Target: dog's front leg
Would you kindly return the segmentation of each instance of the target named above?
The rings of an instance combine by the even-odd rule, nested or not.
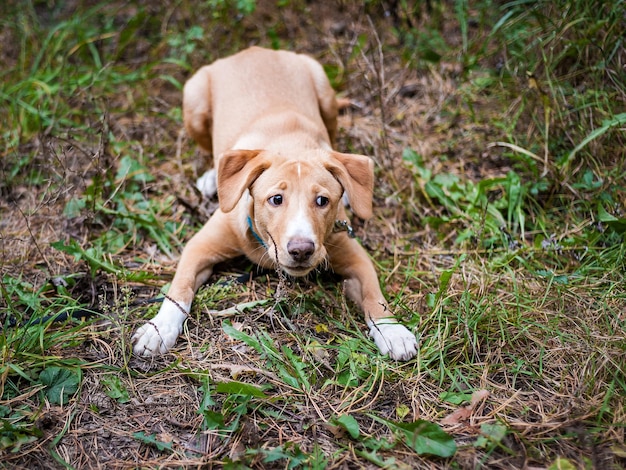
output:
[[[181,332],[185,320],[189,314],[194,295],[198,288],[208,280],[216,263],[235,257],[240,254],[236,243],[237,237],[230,232],[228,223],[224,214],[218,210],[198,233],[185,246],[169,291],[157,315],[138,329],[132,337],[133,351],[138,356],[152,356],[165,353],[173,346]]]
[[[344,278],[346,294],[362,309],[372,338],[382,354],[389,354],[390,358],[403,361],[413,358],[417,353],[417,341],[415,335],[393,317],[393,313],[389,310],[388,305],[380,288],[377,275],[374,266],[366,252],[356,240],[348,238],[346,234],[336,234],[335,239],[329,245],[329,252],[333,269]]]

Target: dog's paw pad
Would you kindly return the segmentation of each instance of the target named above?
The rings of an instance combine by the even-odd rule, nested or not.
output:
[[[396,322],[392,319],[383,319],[376,322],[367,321],[370,328],[370,335],[382,354],[388,354],[391,359],[402,361],[407,361],[414,357],[417,353],[417,340],[414,334],[409,331],[406,327]]]

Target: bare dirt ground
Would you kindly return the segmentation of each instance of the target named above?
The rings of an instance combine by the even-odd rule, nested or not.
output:
[[[35,419],[44,436],[16,453],[4,453],[0,467],[30,469],[63,468],[60,461],[77,468],[220,468],[230,461],[244,461],[253,468],[287,468],[287,459],[269,461],[263,453],[251,457],[245,450],[282,448],[296,456],[296,447],[309,455],[319,448],[331,468],[544,468],[559,455],[603,469],[623,463],[608,447],[623,440],[623,426],[607,431],[604,445],[590,441],[585,423],[605,396],[597,389],[597,403],[577,403],[576,376],[562,376],[561,361],[580,361],[582,378],[589,353],[582,341],[579,351],[559,351],[559,337],[544,346],[527,340],[527,360],[542,360],[546,379],[541,383],[512,378],[505,367],[488,367],[489,363],[507,364],[500,345],[474,343],[460,348],[449,361],[461,360],[465,353],[481,359],[467,366],[469,375],[483,378],[474,384],[492,395],[478,404],[466,421],[446,425],[460,447],[454,461],[425,457],[400,446],[377,451],[382,463],[375,465],[330,417],[344,413],[358,416],[363,436],[386,436],[388,428],[367,416],[370,411],[393,420],[405,409],[410,418],[438,421],[458,408],[438,399],[458,377],[434,379],[427,371],[379,360],[376,367],[364,369],[377,376],[357,388],[346,388],[336,380],[342,347],[320,350],[315,344],[340,344],[357,330],[365,333],[353,307],[344,303],[340,284],[324,277],[287,285],[287,293],[271,314],[259,307],[244,315],[208,315],[240,303],[270,299],[280,281],[274,276],[261,276],[244,285],[232,279],[249,268],[246,262],[225,265],[213,279],[222,283],[202,289],[184,335],[173,354],[147,362],[130,356],[129,337],[151,307],[136,302],[156,297],[175,270],[177,253],[166,254],[151,240],[139,237],[110,259],[121,267],[150,274],[147,280],[123,279],[52,248],[50,242],[73,239],[86,248],[94,233],[103,233],[111,221],[88,210],[71,219],[62,214],[69,200],[84,193],[98,175],[117,170],[121,157],[107,141],[107,133],[137,143],[133,148],[155,177],[140,190],[164,199],[173,220],[185,227],[198,227],[215,207],[215,201],[202,201],[192,186],[203,165],[172,111],[180,105],[180,91],[161,76],[168,73],[182,83],[190,72],[164,62],[139,90],[120,82],[116,93],[100,98],[87,89],[75,96],[75,108],[93,120],[93,141],[68,131],[59,136],[44,132],[17,151],[36,156],[27,169],[41,175],[36,184],[3,184],[0,200],[1,228],[0,269],[38,288],[57,275],[80,274],[69,294],[101,310],[100,320],[80,329],[72,343],[46,353],[51,357],[76,357],[86,362],[80,393],[66,405],[41,404]],[[390,4],[366,9],[351,2],[295,2],[279,8],[272,2],[260,2],[255,13],[205,29],[204,48],[189,57],[191,69],[248,45],[273,43],[315,56],[337,75],[338,92],[354,102],[341,116],[338,149],[371,155],[377,164],[376,215],[370,222],[355,221],[358,237],[377,258],[386,276],[383,281],[391,298],[402,292],[403,307],[426,319],[431,312],[426,295],[437,291],[440,271],[453,267],[456,257],[449,247],[457,232],[452,223],[449,235],[420,224],[420,220],[441,210],[426,200],[401,156],[405,148],[415,149],[433,172],[451,172],[473,180],[505,175],[512,167],[499,150],[485,147],[499,136],[489,122],[492,96],[474,99],[471,120],[465,92],[459,88],[462,65],[451,60],[417,70],[398,57],[381,49],[402,48],[392,30],[395,21]],[[226,317],[243,333],[264,327],[277,344],[289,347],[317,370],[317,381],[304,390],[287,384],[263,365],[265,360],[255,349],[226,335],[220,325]],[[228,402],[229,397],[213,395],[218,407],[246,406],[238,431],[227,440],[203,429],[207,396],[204,385],[235,379],[266,387],[275,398],[262,406]],[[515,305],[517,294],[506,273],[486,280],[478,263],[450,281],[451,298],[467,289],[495,293],[502,305]],[[163,30],[175,23],[191,25],[210,14],[204,1],[199,14],[185,1],[144,7]],[[566,306],[571,309],[570,330],[589,336],[577,319],[594,307],[575,293],[564,291],[537,311],[537,321]],[[144,34],[119,60],[130,64],[156,60],[167,46],[153,43],[155,26],[145,27]],[[474,445],[480,424],[498,418],[515,430],[490,452]],[[56,22],[73,14],[69,7],[52,10],[42,3],[35,8],[43,21]],[[129,394],[128,400],[113,399],[104,385],[111,374],[120,378]],[[545,287],[535,280],[520,279],[525,295],[540,297]],[[410,258],[416,277],[394,277],[394,266]],[[112,4],[121,23],[138,11],[134,4]],[[4,33],[2,55],[9,68],[12,61],[11,38]],[[441,27],[450,43],[461,41],[458,29]],[[37,389],[18,398],[29,405],[37,402]],[[107,102],[108,116],[99,115],[93,99]],[[368,360],[350,351],[353,362]],[[608,354],[621,351],[607,342]],[[306,298],[316,299],[310,309]],[[362,354],[375,354],[373,346]],[[468,339],[456,337],[457,345]]]

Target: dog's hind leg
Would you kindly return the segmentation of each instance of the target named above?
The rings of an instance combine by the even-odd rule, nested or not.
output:
[[[205,152],[212,153],[212,136],[211,83],[209,65],[201,68],[185,83],[183,91],[183,114],[185,127],[188,135],[196,141]]]
[[[209,67],[201,67],[185,84],[183,94],[183,110],[185,127],[189,136],[195,140],[206,155],[212,153],[212,135],[211,82]],[[202,194],[208,197],[213,197],[217,191],[216,170],[210,169],[203,174],[196,182],[196,185]]]

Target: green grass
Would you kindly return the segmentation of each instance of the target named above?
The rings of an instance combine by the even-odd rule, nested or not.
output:
[[[214,465],[229,468],[334,468],[344,465],[389,468],[519,468],[524,464],[554,468],[620,468],[625,463],[626,339],[625,219],[626,182],[623,3],[459,1],[400,3],[391,13],[380,2],[347,2],[327,29],[323,5],[288,2],[214,1],[194,6],[99,4],[86,8],[67,3],[11,2],[0,22],[3,38],[0,104],[4,110],[0,171],[0,454],[6,465],[74,467],[94,466]],[[181,83],[199,66],[255,42],[310,52],[323,62],[336,88],[361,106],[340,118],[339,149],[370,154],[378,163],[374,219],[355,223],[360,240],[372,255],[394,311],[421,339],[417,358],[403,365],[381,357],[367,336],[357,308],[343,298],[342,285],[326,275],[287,284],[270,274],[241,285],[233,278],[250,267],[244,261],[225,265],[198,294],[183,336],[172,354],[147,362],[130,356],[129,338],[136,326],[156,312],[158,304],[145,303],[167,289],[180,249],[216,206],[200,199],[191,182],[203,169],[193,144],[181,134]],[[39,318],[66,314],[77,316],[61,323],[38,323]]]

